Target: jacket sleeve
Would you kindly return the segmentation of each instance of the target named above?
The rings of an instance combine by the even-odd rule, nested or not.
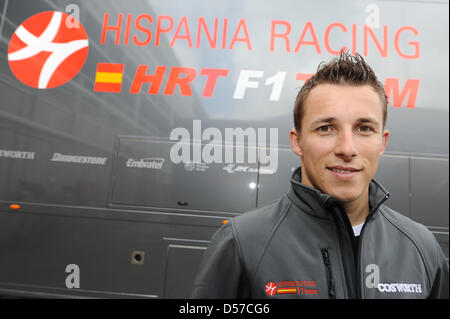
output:
[[[436,299],[449,299],[449,266],[444,254],[438,243],[436,241],[437,251],[437,265],[438,265],[433,284],[430,294],[427,298]]]
[[[230,221],[220,228],[214,235],[205,253],[193,287],[192,298],[222,298],[226,299],[237,298],[248,298],[247,282],[241,262],[236,241],[233,235],[232,225],[232,221]]]

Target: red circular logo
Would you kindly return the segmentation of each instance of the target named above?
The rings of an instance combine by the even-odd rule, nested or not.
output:
[[[31,87],[43,89],[52,88],[62,85],[72,79],[81,69],[88,55],[88,38],[85,30],[81,24],[73,17],[63,12],[53,11],[47,11],[33,15],[18,26],[10,40],[8,48],[8,61],[11,70],[18,80]]]
[[[276,294],[277,292],[277,287],[275,283],[271,282],[270,282],[268,283],[267,283],[265,287],[265,291],[267,295],[272,296]]]

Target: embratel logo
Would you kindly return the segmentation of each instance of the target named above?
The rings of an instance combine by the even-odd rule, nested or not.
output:
[[[75,18],[63,12],[53,11],[47,11],[33,15],[22,23],[15,31],[9,42],[8,51],[8,61],[11,70],[18,80],[31,87],[45,89],[57,87],[69,81],[80,71],[83,66],[88,54],[88,38],[85,30],[77,20],[76,23],[66,23],[69,21],[73,22]]]

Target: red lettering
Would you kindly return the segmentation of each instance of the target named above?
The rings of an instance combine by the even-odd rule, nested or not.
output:
[[[273,20],[271,24],[270,45],[270,51],[274,51],[275,49],[275,38],[280,38],[284,39],[285,42],[286,52],[290,52],[290,42],[288,36],[290,34],[291,30],[291,26],[289,22],[280,20]],[[275,33],[276,25],[284,25],[286,29],[284,30],[287,30],[283,33]]]
[[[228,18],[224,18],[223,28],[222,41],[222,49],[226,49],[226,45],[227,31],[228,22]]]
[[[164,93],[166,95],[173,95],[176,86],[178,85],[183,96],[192,96],[191,88],[189,83],[195,79],[196,75],[196,70],[192,68],[180,67],[173,67],[170,74]],[[186,77],[180,78],[180,74],[186,74]]]
[[[180,21],[180,22],[175,32],[175,34],[170,44],[170,47],[173,47],[177,39],[183,39],[187,40],[188,44],[189,47],[192,48],[192,40],[191,38],[186,16],[184,16]],[[185,33],[184,35],[180,35],[180,31],[182,27],[184,25]]]
[[[332,28],[339,27],[343,32],[347,32],[347,28],[343,24],[339,23],[332,23],[326,28],[324,36],[324,44],[327,51],[332,54],[339,55],[341,51],[346,51],[347,49],[348,48],[344,46],[338,51],[336,51],[332,50],[329,44],[329,36]]]
[[[352,24],[352,54],[355,56],[357,52],[357,26],[356,24]]]
[[[229,49],[233,49],[235,42],[245,42],[247,45],[248,50],[250,50],[251,52],[252,49],[248,32],[245,21],[244,19],[240,19],[238,26],[234,35],[231,42]],[[238,38],[238,35],[242,26],[244,33],[244,37],[242,38]]]
[[[109,31],[116,32],[115,37],[115,42],[114,42],[117,46],[120,42],[120,36],[122,21],[122,17],[123,17],[122,13],[119,13],[118,16],[117,25],[108,25],[109,15],[106,11],[104,17],[102,31],[101,39],[100,43],[105,45],[106,37],[106,33]]]
[[[364,56],[368,56],[368,36],[366,35],[370,34],[376,46],[382,57],[387,57],[388,55],[388,28],[387,26],[383,26],[383,46],[382,48],[372,29],[366,25],[364,25],[364,47],[363,52]]]
[[[173,27],[173,18],[170,16],[158,16],[157,23],[156,33],[155,46],[158,47],[160,42],[160,37],[161,33],[166,33],[171,31]],[[169,22],[169,26],[166,28],[162,28],[163,19]]]
[[[141,89],[143,83],[151,83],[148,93],[151,94],[158,94],[163,78],[167,66],[158,66],[154,74],[152,75],[148,75],[146,74],[148,66],[144,65],[139,65],[136,72],[132,85],[130,89],[130,93],[136,94],[140,93]]]
[[[409,94],[406,107],[409,108],[414,108],[415,106],[417,96],[420,83],[420,79],[408,79],[404,87],[400,93],[399,86],[399,78],[386,78],[384,86],[386,95],[390,98],[391,92],[393,96],[392,103],[393,107],[401,107],[407,95]]]
[[[309,80],[309,78],[311,78],[314,74],[301,73],[297,73],[296,78],[296,80],[300,81],[304,81],[305,82]]]
[[[124,45],[128,45],[129,42],[130,28],[131,23],[132,19],[132,15],[130,14],[128,14],[127,17],[125,33],[124,40]]]
[[[141,20],[145,19],[149,21],[149,23],[152,23],[153,21],[151,16],[147,14],[141,14],[143,15],[139,15],[135,21],[135,26],[137,30],[144,32],[147,36],[145,40],[144,41],[140,41],[135,34],[134,36],[133,34],[133,41],[136,45],[141,46],[147,45],[151,41],[152,35],[151,31],[149,29],[145,28],[140,24]]]
[[[211,69],[203,68],[199,74],[204,75],[208,77],[207,80],[203,93],[203,97],[211,97],[213,94],[217,80],[219,76],[227,76],[229,72],[229,70],[225,69]]]
[[[400,36],[402,32],[408,30],[413,32],[413,34],[417,36],[419,34],[418,30],[411,26],[405,26],[403,27],[402,27],[396,32],[395,37],[394,43],[395,49],[399,56],[404,58],[407,59],[415,59],[420,57],[420,43],[417,41],[410,41],[407,43],[415,48],[414,54],[410,55],[404,53],[400,50],[399,41]]]
[[[303,31],[295,48],[294,52],[298,52],[302,44],[309,45],[314,45],[316,49],[317,53],[321,54],[321,51],[316,34],[314,30],[313,24],[311,22],[307,22]],[[308,30],[311,34],[313,41],[304,41],[304,38]]]
[[[196,46],[198,49],[200,45],[201,31],[201,30],[202,25],[208,41],[211,48],[216,49],[217,41],[218,22],[218,18],[215,18],[214,23],[214,31],[213,40],[212,38],[205,21],[205,17],[200,17],[198,22],[197,37]]]

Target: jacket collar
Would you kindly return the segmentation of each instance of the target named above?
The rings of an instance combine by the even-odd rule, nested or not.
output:
[[[329,209],[340,202],[338,199],[319,190],[301,183],[301,167],[298,167],[293,173],[291,179],[291,188],[287,195],[295,205],[306,212],[322,218],[329,218]],[[374,180],[372,180],[369,185],[369,206],[371,210],[368,216],[371,216],[375,214],[381,204],[390,197],[390,195],[383,186]]]

